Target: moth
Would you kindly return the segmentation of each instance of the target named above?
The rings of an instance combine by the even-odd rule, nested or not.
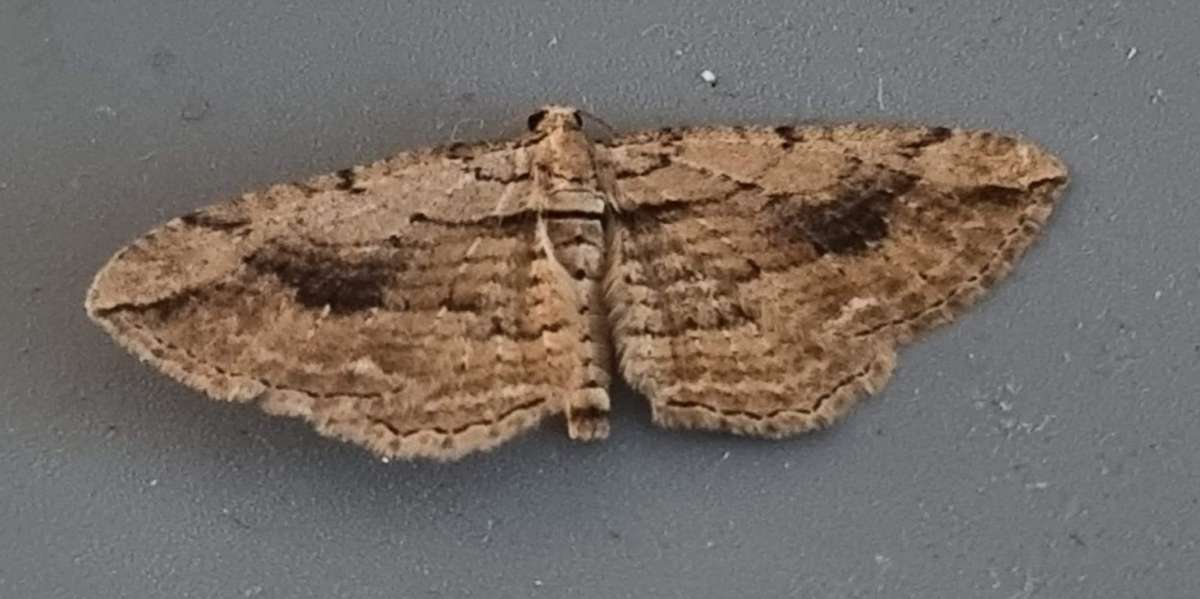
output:
[[[879,391],[893,370],[897,347],[953,317],[1006,274],[1042,228],[1068,180],[1063,162],[1028,141],[988,131],[870,124],[662,129],[593,141],[584,133],[579,110],[550,105],[529,116],[527,133],[517,139],[413,151],[295,183],[281,184],[171,220],[122,248],[98,273],[86,296],[86,312],[121,345],[173,378],[218,400],[256,403],[269,413],[306,418],[321,434],[359,444],[383,457],[452,459],[493,447],[560,413],[571,439],[592,440],[608,436],[609,382],[618,373],[650,402],[654,423],[779,439],[832,424],[861,397]]]

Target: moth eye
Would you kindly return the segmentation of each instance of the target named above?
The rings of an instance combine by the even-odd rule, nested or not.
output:
[[[577,110],[573,110],[572,115],[573,119],[577,127],[582,128],[583,124],[582,118],[580,112]]]
[[[530,131],[535,131],[547,114],[546,110],[541,110],[535,113],[534,113],[528,117],[527,126]]]

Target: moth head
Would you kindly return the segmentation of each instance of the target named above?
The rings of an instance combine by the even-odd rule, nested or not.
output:
[[[529,116],[527,123],[530,131],[545,133],[556,130],[581,130],[583,123],[582,118],[579,110],[569,106],[547,105]]]

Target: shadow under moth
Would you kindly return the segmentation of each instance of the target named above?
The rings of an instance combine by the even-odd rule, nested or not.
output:
[[[124,247],[99,272],[86,296],[86,312],[124,347],[178,381],[220,400],[258,403],[266,412],[305,418],[322,434],[359,444],[384,457],[453,459],[495,446],[559,413],[571,439],[600,439],[608,435],[609,381],[617,372],[649,401],[656,424],[779,438],[830,425],[862,396],[879,391],[893,370],[896,348],[926,329],[948,321],[1007,273],[1042,227],[1068,181],[1062,162],[1027,141],[989,131],[863,124],[821,126],[670,128],[593,141],[584,134],[578,110],[550,105],[529,117],[529,132],[515,140],[419,150],[295,183],[281,184],[171,220]]]

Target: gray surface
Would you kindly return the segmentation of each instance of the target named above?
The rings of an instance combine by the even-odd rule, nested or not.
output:
[[[1195,2],[897,2],[699,3],[686,10],[596,2],[561,8],[526,1],[502,8],[316,7],[331,3],[158,2],[54,3],[6,1],[0,7],[0,259],[4,307],[0,319],[0,597],[418,597],[422,596],[647,597],[795,596],[814,597],[1185,597],[1196,591],[1200,531],[1198,259],[1197,152],[1200,145],[1200,10]],[[604,445],[572,445],[557,422],[500,450],[453,465],[377,463],[355,448],[319,438],[300,423],[206,400],[140,365],[87,322],[80,303],[91,275],[118,246],[167,218],[243,190],[380,157],[393,150],[517,132],[531,108],[548,100],[580,104],[622,131],[665,124],[879,118],[994,127],[1027,133],[1063,156],[1073,169],[1074,186],[1041,242],[1010,279],[959,323],[904,351],[894,382],[840,427],[793,442],[773,443],[654,430],[643,401],[624,387],[617,392],[614,437]],[[704,68],[720,76],[715,90],[697,78]]]

